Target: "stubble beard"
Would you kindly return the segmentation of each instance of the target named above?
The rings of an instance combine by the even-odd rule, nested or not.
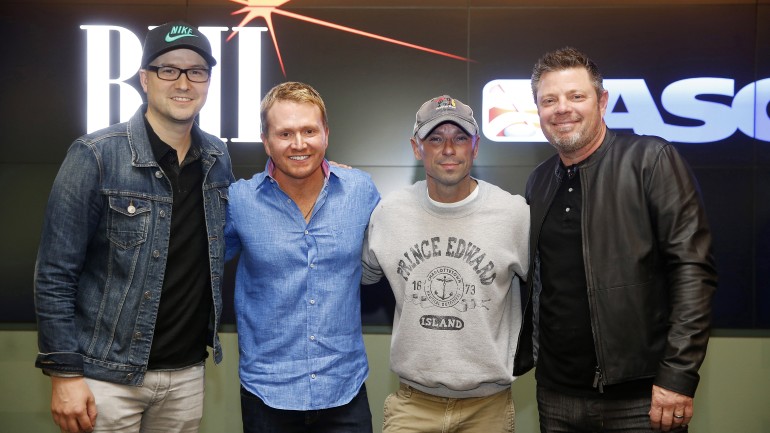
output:
[[[585,139],[585,135],[584,131],[578,131],[566,136],[562,136],[552,135],[549,140],[552,146],[554,146],[559,153],[564,154],[570,154],[575,152],[586,146],[587,142]]]

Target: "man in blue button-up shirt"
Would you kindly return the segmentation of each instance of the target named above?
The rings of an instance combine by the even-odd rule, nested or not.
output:
[[[310,85],[288,81],[273,88],[261,102],[262,140],[269,159],[265,171],[231,185],[225,233],[228,260],[240,253],[236,276],[235,305],[239,338],[241,395],[244,432],[372,432],[371,415],[364,385],[368,370],[361,326],[360,305],[361,257],[363,238],[371,212],[379,201],[379,194],[369,176],[362,171],[331,167],[324,158],[329,132],[325,106],[319,94]]]

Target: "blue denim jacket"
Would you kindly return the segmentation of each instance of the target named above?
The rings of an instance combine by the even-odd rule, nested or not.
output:
[[[166,264],[171,222],[172,186],[154,158],[143,119],[145,107],[141,107],[130,120],[79,138],[70,147],[54,183],[46,211],[35,271],[35,290],[39,351],[36,366],[53,372],[82,374],[87,377],[123,384],[142,385],[148,361]],[[214,299],[210,325],[210,344],[214,349],[214,360],[218,363],[223,358],[217,333],[222,309],[221,286],[224,261],[224,243],[223,232],[229,184],[233,181],[231,162],[224,143],[194,125],[191,133],[198,137],[202,150],[204,209],[209,243],[211,286]]]

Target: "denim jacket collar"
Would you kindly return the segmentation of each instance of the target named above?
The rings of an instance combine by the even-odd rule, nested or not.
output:
[[[128,141],[132,156],[132,165],[139,167],[157,167],[158,164],[153,153],[144,123],[144,118],[147,108],[147,104],[144,104],[132,117],[128,123]],[[191,131],[201,145],[201,151],[206,154],[216,158],[224,153],[220,150],[203,135],[197,123],[193,123]]]

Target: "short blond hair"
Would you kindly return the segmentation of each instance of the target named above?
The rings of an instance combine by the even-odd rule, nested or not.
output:
[[[262,134],[267,134],[269,128],[267,118],[267,113],[277,101],[290,101],[300,103],[310,103],[317,106],[320,110],[324,127],[328,127],[328,123],[327,114],[324,102],[319,93],[311,86],[307,84],[299,82],[284,82],[273,87],[265,96],[262,100],[260,106],[261,130]]]

